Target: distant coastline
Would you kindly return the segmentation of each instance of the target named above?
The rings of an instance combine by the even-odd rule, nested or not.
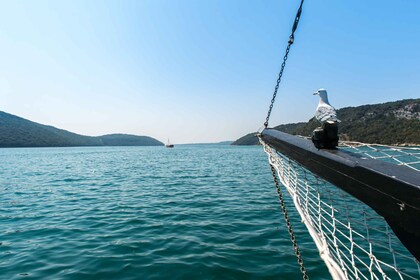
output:
[[[387,145],[410,146],[420,146],[420,99],[407,99],[386,103],[342,108],[336,111],[341,122],[339,128],[340,139],[343,140]],[[284,124],[273,128],[293,135],[311,136],[314,129],[320,125],[316,119],[312,118],[307,122]],[[232,145],[258,145],[258,140],[255,133],[250,133],[233,142]]]
[[[0,111],[0,148],[37,147],[65,147],[88,146],[162,146],[165,144],[149,136],[142,136],[126,134],[111,134],[100,136],[85,136],[51,126],[41,124],[4,112]]]

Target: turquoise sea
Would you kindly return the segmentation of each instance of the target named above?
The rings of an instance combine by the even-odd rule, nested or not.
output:
[[[302,279],[284,222],[266,156],[261,147],[237,147],[217,145],[180,145],[171,150],[161,147],[100,147],[0,149],[0,279]],[[313,279],[331,279],[310,238],[291,207],[293,223],[309,275]]]

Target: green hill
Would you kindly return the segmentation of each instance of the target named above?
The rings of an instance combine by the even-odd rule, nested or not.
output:
[[[409,99],[399,101],[383,103],[383,104],[366,105],[355,107],[348,107],[337,110],[338,117],[342,121],[339,125],[339,131],[340,139],[345,140],[392,145],[393,144],[420,144],[420,99]],[[273,128],[287,133],[295,135],[311,136],[313,130],[321,124],[313,117],[306,123],[297,123],[280,125]],[[253,132],[235,141],[232,145],[254,145],[258,144],[258,139]]]
[[[257,137],[256,136],[256,132],[254,132],[246,135],[238,139],[231,144],[232,145],[257,145],[259,142]]]
[[[20,117],[0,111],[0,147],[55,147],[78,146],[125,146],[129,145],[138,146],[161,146],[163,143],[151,137],[120,134],[115,134],[96,137],[84,136],[64,130],[30,121]]]
[[[160,142],[153,138],[146,136],[140,136],[125,134],[108,134],[110,135],[106,135],[97,137],[98,138],[102,141],[103,145],[108,146],[162,146],[163,144],[164,143]]]

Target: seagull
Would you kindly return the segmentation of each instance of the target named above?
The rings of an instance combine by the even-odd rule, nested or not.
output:
[[[337,115],[335,109],[329,103],[328,99],[327,92],[325,89],[321,88],[316,92],[312,94],[320,96],[320,100],[317,108],[315,114],[316,119],[323,124],[326,123],[332,124],[341,122],[337,117]]]

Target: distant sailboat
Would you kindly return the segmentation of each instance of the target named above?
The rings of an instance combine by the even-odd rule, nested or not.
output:
[[[168,141],[166,145],[164,146],[167,148],[173,148],[174,146],[174,145],[170,143],[169,138]]]

